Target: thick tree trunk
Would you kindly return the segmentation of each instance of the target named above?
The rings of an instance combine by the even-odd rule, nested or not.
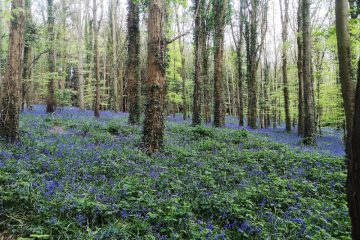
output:
[[[94,59],[95,81],[96,79],[95,88],[95,97],[94,116],[96,117],[100,117],[100,63],[99,48],[98,44],[99,27],[97,23],[97,1],[93,0],[93,23],[94,43]]]
[[[203,48],[202,44],[206,41],[206,37],[205,33],[203,16],[204,12],[205,2],[204,0],[195,0],[194,8],[195,10],[195,30],[194,34],[195,42],[195,67],[194,82],[193,105],[193,113],[192,124],[195,126],[201,124],[201,114],[202,110],[201,106],[202,80],[203,63],[202,62],[203,53],[202,52]]]
[[[0,129],[0,136],[10,143],[16,143],[19,139],[19,116],[21,100],[21,94],[22,60],[24,36],[24,22],[25,18],[22,9],[24,9],[24,0],[13,0],[11,6],[12,18],[10,24],[9,44],[8,51],[8,58],[6,71],[2,87],[3,92],[1,102]]]
[[[302,137],[304,136],[304,119],[305,121],[304,114],[304,93],[303,72],[303,49],[302,30],[303,26],[302,25],[303,20],[302,19],[302,0],[299,0],[298,3],[297,23],[298,25],[297,37],[298,57],[297,65],[298,71],[298,84],[299,82],[298,89],[298,135]]]
[[[347,139],[346,137],[347,154],[351,153],[351,140],[353,124],[354,104],[355,93],[354,89],[354,85],[352,79],[352,66],[350,52],[350,39],[348,22],[349,10],[348,6],[348,1],[344,0],[335,0],[336,20],[336,30],[338,51],[339,69],[339,74],[341,86],[342,95],[344,103],[345,116],[346,120],[346,125]]]
[[[283,82],[284,104],[285,109],[286,131],[289,132],[291,131],[291,120],[290,107],[289,92],[288,86],[287,65],[287,51],[288,33],[288,29],[289,15],[288,11],[289,7],[289,2],[288,0],[284,0],[284,14],[283,11],[283,5],[282,0],[279,1],[280,4],[282,25],[282,45],[283,43],[282,50],[282,64]]]
[[[303,13],[302,17],[303,21],[303,63],[304,95],[304,108],[305,114],[304,112],[305,117],[304,122],[304,143],[310,145],[315,145],[316,143],[315,133],[316,133],[315,125],[314,104],[313,81],[312,83],[311,64],[312,64],[311,57],[311,37],[310,14],[310,0],[303,0]]]
[[[55,78],[56,71],[55,64],[56,53],[55,52],[55,37],[54,26],[55,22],[53,0],[48,0],[48,6],[47,10],[48,16],[48,36],[49,44],[48,65],[48,69],[50,76],[48,87],[47,109],[47,113],[52,113],[55,111],[56,107],[56,100],[55,91],[56,87]]]
[[[146,93],[145,114],[143,134],[143,144],[145,149],[149,154],[160,150],[163,145],[164,123],[164,117],[163,115],[165,99],[165,76],[166,72],[165,41],[165,11],[166,5],[165,0],[149,0],[149,7],[148,30],[148,76],[146,82]]]
[[[358,67],[358,76],[356,94],[355,112],[354,116],[352,138],[352,147],[351,145],[352,153],[348,155],[350,155],[348,166],[348,201],[349,211],[351,219],[352,225],[352,239],[360,239],[360,177],[359,179],[360,173],[360,118],[360,60],[359,58]]]
[[[219,1],[221,0],[215,0],[214,4],[215,14],[215,26],[214,47],[215,51],[214,58],[214,127],[223,127],[225,124],[225,115],[224,113],[225,109],[223,95],[223,83],[222,79],[223,69],[223,63],[224,41],[224,30],[226,17],[227,5],[227,0]]]
[[[134,3],[133,0],[128,0],[129,11],[128,14],[128,63],[127,67],[128,81],[128,88],[129,110],[129,124],[140,124],[140,114],[141,116],[140,107],[140,68],[139,70],[140,64],[139,56],[140,52],[140,42],[139,19],[139,8],[138,4]]]

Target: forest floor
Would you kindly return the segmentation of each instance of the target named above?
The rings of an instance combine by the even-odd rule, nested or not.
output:
[[[341,133],[325,128],[323,138],[318,138],[318,147],[303,147],[295,132],[286,133],[281,129],[254,130],[238,129],[235,118],[227,118],[227,128],[219,129],[208,127],[192,127],[185,121],[180,120],[181,116],[169,117],[166,125],[165,150],[150,157],[143,153],[139,147],[141,140],[141,127],[127,126],[127,114],[103,112],[100,119],[94,119],[92,111],[80,111],[75,108],[66,108],[52,115],[45,114],[43,106],[38,106],[32,111],[21,114],[21,141],[14,147],[0,142],[0,230],[23,239],[350,239],[350,222],[347,211],[345,191],[346,171],[342,148]]]

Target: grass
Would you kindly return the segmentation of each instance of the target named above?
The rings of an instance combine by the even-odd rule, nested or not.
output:
[[[345,189],[346,171],[343,157],[315,151],[302,151],[290,144],[272,141],[270,137],[243,129],[199,127],[193,128],[188,123],[167,122],[164,151],[150,157],[143,153],[139,147],[141,139],[141,127],[127,126],[127,115],[104,112],[99,120],[94,119],[90,111],[80,112],[76,109],[65,109],[52,117],[43,113],[41,108],[21,116],[21,142],[14,146],[0,144],[0,230],[23,239],[350,239],[350,222],[347,211]]]

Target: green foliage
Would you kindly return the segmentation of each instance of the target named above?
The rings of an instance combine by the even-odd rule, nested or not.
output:
[[[21,120],[22,132],[22,143],[16,146],[0,144],[0,202],[2,206],[0,228],[6,227],[13,234],[24,239],[158,239],[162,238],[177,239],[214,239],[222,237],[228,239],[306,239],[350,239],[350,221],[347,214],[345,191],[346,173],[343,159],[315,153],[307,153],[291,150],[286,146],[252,134],[246,130],[228,129],[217,129],[209,127],[194,127],[185,124],[167,123],[166,134],[166,147],[163,152],[148,157],[138,146],[142,128],[126,125],[126,118],[110,117],[92,118],[92,113],[65,109],[59,116],[49,117],[41,113],[37,115],[23,115]]]

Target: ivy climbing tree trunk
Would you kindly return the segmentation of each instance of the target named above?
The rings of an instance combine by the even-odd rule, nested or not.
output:
[[[302,137],[304,136],[304,119],[305,121],[304,114],[304,91],[303,70],[303,49],[302,30],[303,26],[302,25],[303,20],[302,19],[302,0],[298,0],[297,24],[298,29],[297,32],[297,40],[298,56],[297,60],[298,80],[298,135]]]
[[[202,80],[202,68],[203,70],[202,61],[202,52],[203,48],[202,44],[204,43],[204,38],[206,38],[204,31],[205,31],[203,24],[204,22],[202,18],[204,13],[205,4],[205,0],[194,0],[195,18],[195,30],[194,34],[195,50],[194,52],[195,56],[195,65],[194,82],[193,105],[193,113],[192,124],[195,126],[201,124],[201,114],[202,110],[201,106]]]
[[[316,141],[315,134],[316,131],[315,126],[314,103],[314,98],[312,77],[311,66],[312,63],[311,58],[311,43],[310,8],[310,0],[303,0],[302,11],[303,29],[302,33],[303,47],[303,72],[304,94],[304,143],[308,145],[316,145]]]
[[[143,139],[142,139],[145,150],[150,154],[160,150],[163,145],[164,123],[164,115],[163,117],[165,98],[165,81],[166,67],[165,48],[166,50],[165,41],[165,12],[166,4],[165,0],[150,0],[149,3],[148,32],[148,75],[145,83],[146,91],[145,114],[143,133]]]
[[[55,49],[55,38],[54,23],[55,25],[54,9],[53,0],[48,0],[47,3],[48,3],[47,7],[48,21],[48,38],[49,44],[48,65],[48,70],[50,75],[48,85],[47,109],[47,113],[52,113],[55,111],[56,107],[56,100],[55,91],[56,87],[55,76],[56,72],[55,65],[55,60],[56,56]]]
[[[244,126],[244,106],[243,87],[244,75],[242,70],[243,60],[242,50],[243,44],[243,39],[244,17],[244,5],[243,1],[240,1],[239,10],[239,19],[237,20],[239,25],[237,33],[234,28],[233,24],[231,24],[232,34],[235,45],[236,51],[236,59],[237,81],[237,100],[238,108],[239,126]]]
[[[281,16],[282,28],[282,62],[283,84],[284,101],[285,113],[286,131],[289,132],[291,131],[291,119],[290,108],[289,89],[288,85],[287,64],[287,55],[288,33],[289,11],[289,0],[279,0]]]
[[[224,39],[224,30],[226,18],[226,14],[228,2],[228,0],[214,0],[215,21],[215,25],[214,46],[215,51],[214,56],[214,127],[223,127],[225,124],[225,109],[223,95],[223,84],[222,80],[223,68]]]
[[[139,76],[140,70],[139,68],[140,64],[139,56],[140,52],[140,42],[139,19],[139,5],[132,0],[128,0],[129,9],[127,22],[128,26],[128,63],[127,68],[128,80],[128,84],[129,114],[129,124],[140,124],[140,74]]]
[[[31,47],[32,42],[31,37],[32,39],[31,33],[32,35],[32,23],[31,4],[31,0],[25,0],[25,33],[29,33],[28,40],[26,35],[24,35],[24,47],[23,58],[22,83],[22,104],[21,109],[24,110],[26,106],[26,108],[30,109],[31,102],[31,97],[33,89],[30,87],[32,86],[31,82],[32,68],[29,66],[31,65],[33,56],[32,51],[32,45]]]
[[[7,66],[5,76],[2,85],[2,92],[0,122],[0,136],[8,142],[11,143],[16,143],[19,139],[19,115],[21,100],[21,94],[22,60],[24,36],[24,31],[25,19],[23,10],[24,8],[24,0],[13,0],[11,3],[11,10],[12,18],[10,22],[10,27],[8,51]]]

